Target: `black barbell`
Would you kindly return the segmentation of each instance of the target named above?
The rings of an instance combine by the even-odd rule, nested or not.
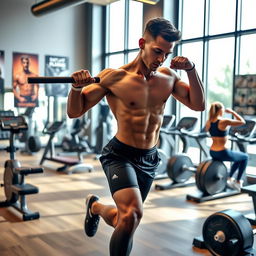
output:
[[[41,77],[37,76],[39,77],[28,77],[27,82],[30,83],[75,83],[75,81],[73,77]],[[95,83],[99,83],[100,82],[100,78],[98,77],[94,77],[95,81]]]

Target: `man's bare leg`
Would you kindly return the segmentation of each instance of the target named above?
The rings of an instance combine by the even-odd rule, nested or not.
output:
[[[92,214],[99,215],[104,219],[107,224],[114,227],[114,231],[111,238],[110,243],[110,255],[112,256],[129,255],[132,248],[132,241],[134,232],[139,224],[142,216],[142,201],[141,197],[140,192],[137,188],[127,188],[118,191],[114,193],[113,198],[115,202],[117,207],[112,206],[108,205],[104,205],[97,201],[92,204],[91,210]]]
[[[100,203],[100,202],[97,201],[92,204],[91,211],[93,214],[97,214],[101,216],[107,224],[113,227],[115,227],[117,222],[117,209],[115,206],[111,205],[105,205]]]

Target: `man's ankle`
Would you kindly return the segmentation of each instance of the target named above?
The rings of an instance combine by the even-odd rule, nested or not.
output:
[[[96,201],[92,203],[90,210],[93,215],[97,215],[98,214],[97,210],[97,206],[98,202]]]

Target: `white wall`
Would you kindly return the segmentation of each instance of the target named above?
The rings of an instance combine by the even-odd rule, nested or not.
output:
[[[86,46],[85,42],[86,38],[85,31],[86,22],[85,6],[84,4],[72,7],[68,7],[52,13],[39,17],[37,17],[32,14],[30,9],[32,5],[40,1],[30,0],[0,0],[0,50],[4,50],[5,54],[5,84],[6,88],[11,88],[12,84],[12,52],[22,52],[35,54],[39,54],[39,74],[44,76],[44,55],[51,55],[68,56],[70,59],[70,72],[80,69],[86,66],[85,59],[86,61]]]

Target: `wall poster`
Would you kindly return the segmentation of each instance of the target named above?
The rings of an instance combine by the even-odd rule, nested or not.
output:
[[[12,84],[13,82],[14,103],[15,107],[38,107],[39,84],[27,84],[27,77],[33,77],[38,76],[39,68],[38,55],[36,54],[25,53],[13,52],[13,68],[12,66],[13,74],[13,79]]]
[[[64,56],[54,56],[46,55],[45,58],[45,76],[56,77],[70,76],[69,65],[69,58]],[[66,97],[68,94],[69,88],[69,84],[61,83],[63,84],[45,84],[45,91],[47,96],[62,97]]]

